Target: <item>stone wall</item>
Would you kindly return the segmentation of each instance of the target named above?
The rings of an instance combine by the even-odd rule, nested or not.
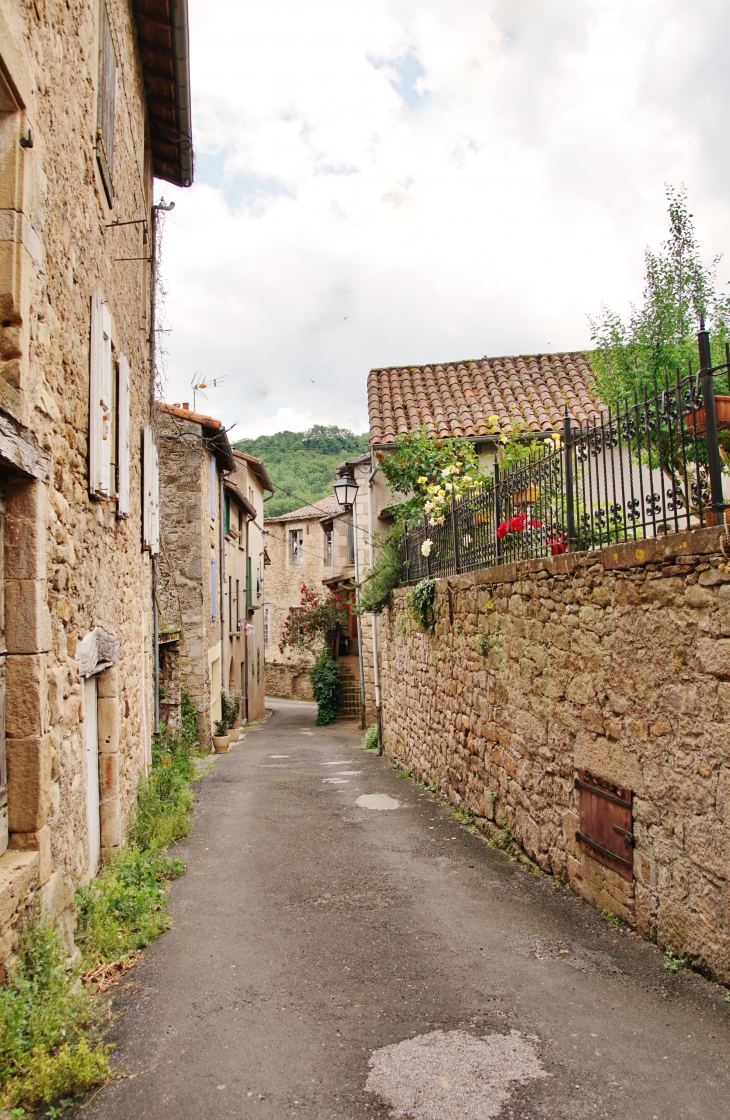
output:
[[[730,575],[720,547],[721,530],[711,528],[593,552],[511,564],[436,583],[436,633],[423,632],[409,616],[405,590],[396,591],[393,609],[381,619],[384,742],[386,749],[428,782],[437,782],[452,803],[468,807],[492,836],[511,836],[541,869],[564,877],[585,899],[621,917],[643,935],[726,983],[730,980]],[[579,792],[573,787],[578,768],[633,792],[633,881],[598,863],[577,840]]]
[[[141,431],[150,418],[148,265],[142,260],[147,254],[152,190],[143,85],[131,3],[112,0],[110,7],[125,82],[118,81],[115,127],[114,206],[109,207],[96,163],[99,2],[86,0],[69,4],[0,0],[0,98],[2,110],[0,156],[0,457],[14,464],[9,474],[0,466],[7,507],[5,550],[6,686],[9,850],[0,857],[0,962],[12,946],[14,924],[32,888],[41,887],[46,915],[70,919],[74,885],[89,875],[83,683],[75,657],[78,642],[98,626],[119,641],[119,656],[113,670],[99,679],[99,748],[102,846],[109,851],[120,844],[148,754],[152,697],[151,626],[151,563],[141,544]],[[130,515],[118,516],[115,494],[99,501],[88,494],[90,302],[95,294],[109,309],[114,355],[126,355],[130,366]],[[113,220],[142,219],[138,224],[112,228]]]
[[[290,664],[274,662],[267,662],[265,671],[266,695],[273,697],[313,701],[313,692],[308,670],[305,666],[298,667]]]

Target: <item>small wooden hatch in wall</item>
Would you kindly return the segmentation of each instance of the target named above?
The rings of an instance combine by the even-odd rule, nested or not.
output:
[[[633,832],[632,791],[609,782],[586,771],[578,769],[574,784],[579,793],[580,817],[580,830],[576,832],[576,837],[585,852],[600,863],[616,872],[627,880],[633,880]]]

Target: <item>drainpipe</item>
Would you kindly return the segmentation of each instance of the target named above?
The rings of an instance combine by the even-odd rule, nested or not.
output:
[[[226,687],[227,678],[226,641],[225,594],[225,535],[224,512],[225,508],[224,487],[224,475],[221,469],[219,476],[219,541],[220,561],[219,565],[220,577],[220,590],[219,597],[220,601],[221,627],[221,690]]]
[[[246,629],[244,632],[244,656],[245,676],[244,700],[246,724],[249,720],[249,648],[248,633],[247,629],[249,608],[248,608],[250,588],[249,587],[249,580],[252,576],[252,565],[249,565],[250,531],[250,516],[246,512],[246,545],[245,550],[246,568],[245,611]]]
[[[371,613],[373,660],[373,668],[377,726],[378,732],[378,754],[383,755],[381,699],[378,657],[377,634],[377,621],[375,613]],[[373,482],[377,468],[373,466],[368,477],[368,522],[370,561],[371,569],[374,563],[373,521]]]
[[[361,699],[361,729],[365,727],[365,690],[362,639],[362,632],[361,617],[358,610],[357,617],[357,627],[359,654],[359,668]],[[352,506],[354,553],[354,573],[355,583],[356,605],[359,606],[359,543],[357,535],[357,494]]]
[[[153,608],[153,639],[154,661],[154,729],[153,734],[157,733],[160,721],[160,660],[159,637],[159,615],[157,597],[157,582],[158,576],[157,555],[152,558],[152,586]]]

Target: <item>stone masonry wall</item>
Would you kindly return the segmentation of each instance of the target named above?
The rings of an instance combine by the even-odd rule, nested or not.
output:
[[[721,530],[710,528],[593,552],[511,564],[436,583],[436,633],[423,632],[408,615],[405,589],[397,590],[393,607],[380,621],[385,749],[428,782],[438,781],[452,803],[468,807],[493,836],[505,828],[542,870],[562,876],[587,900],[616,914],[665,949],[727,983],[730,979],[730,573],[720,547]],[[586,854],[574,836],[580,823],[574,778],[578,767],[634,792],[634,879],[631,883]]]

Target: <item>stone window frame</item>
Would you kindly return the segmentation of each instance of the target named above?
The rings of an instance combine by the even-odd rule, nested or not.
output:
[[[298,567],[303,565],[304,561],[304,527],[290,529],[289,534],[289,562],[292,567]]]

